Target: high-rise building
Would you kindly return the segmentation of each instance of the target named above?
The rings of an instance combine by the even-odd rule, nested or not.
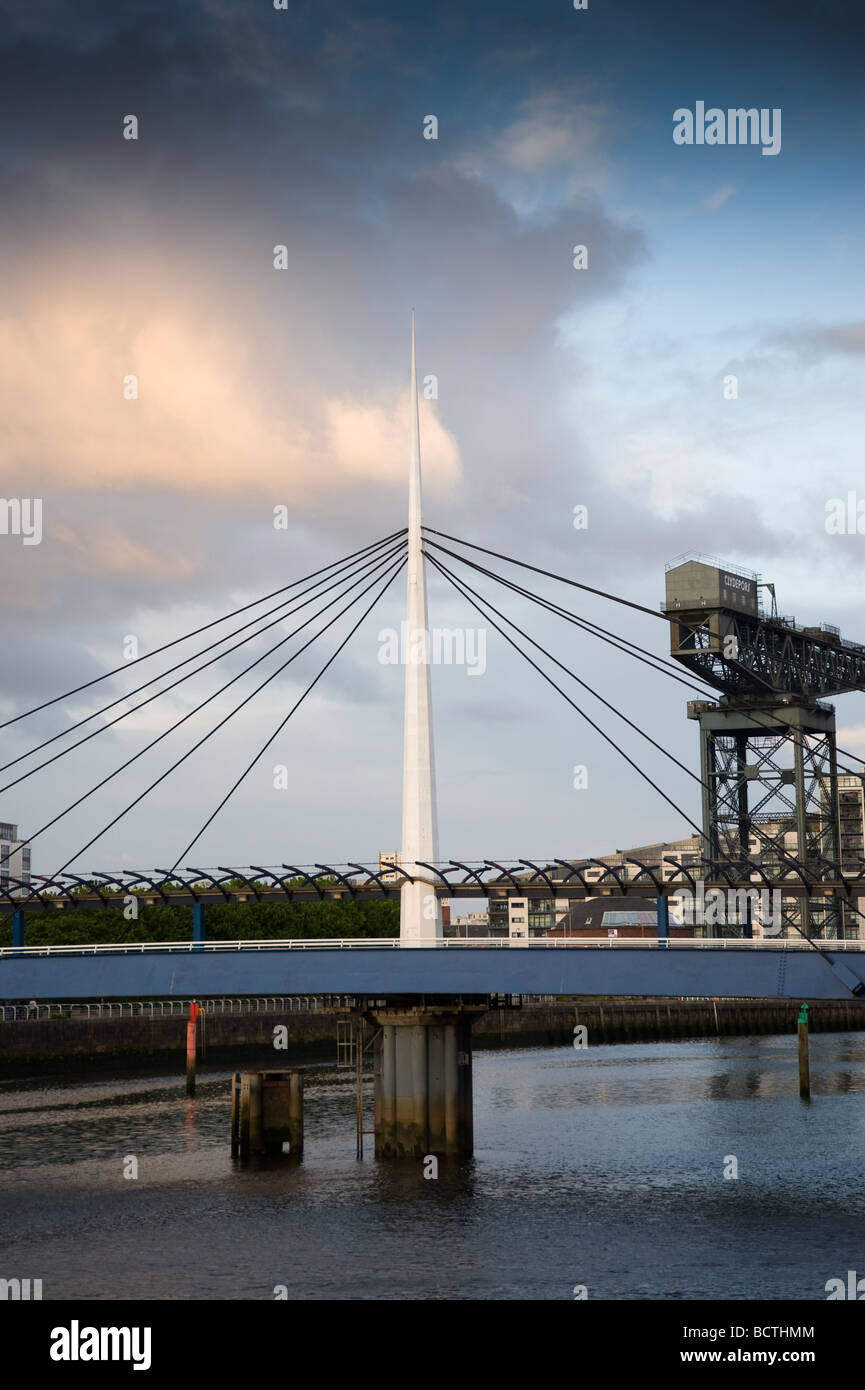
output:
[[[0,822],[0,888],[12,896],[22,896],[27,890],[20,885],[29,885],[31,880],[31,850],[29,844],[23,844],[18,835],[18,828],[16,824]]]
[[[840,856],[842,868],[861,871],[865,855],[865,775],[839,774],[837,778],[840,828]]]
[[[395,882],[401,877],[388,866],[399,865],[400,861],[400,855],[398,851],[379,851],[379,873],[383,882]]]
[[[491,894],[489,900],[489,935],[507,937],[515,939],[545,935],[567,915],[569,900],[546,897],[511,897]]]

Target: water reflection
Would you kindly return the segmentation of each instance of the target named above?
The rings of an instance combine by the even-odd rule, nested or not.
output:
[[[194,1098],[187,1098],[184,1123],[185,1148],[187,1152],[193,1151],[198,1138],[198,1114],[197,1103]]]
[[[799,1103],[795,1037],[478,1052],[475,1059],[475,1157],[439,1162],[437,1179],[423,1177],[423,1164],[375,1161],[369,1135],[364,1160],[356,1160],[354,1079],[326,1065],[307,1074],[304,1154],[236,1163],[229,1156],[230,1069],[212,1068],[200,1077],[195,1099],[186,1098],[182,1078],[157,1067],[120,1076],[43,1075],[0,1084],[0,1217],[5,1259],[44,1279],[44,1298],[270,1298],[279,1284],[295,1299],[571,1298],[576,1282],[603,1298],[823,1298],[826,1279],[862,1264],[865,1037],[823,1034],[811,1038],[812,1106]],[[737,1157],[739,1178],[730,1182],[722,1176],[727,1155]],[[138,1157],[138,1180],[123,1179],[123,1159]],[[372,1126],[371,1085],[366,1086],[367,1128]],[[196,1260],[187,1258],[193,1230]]]

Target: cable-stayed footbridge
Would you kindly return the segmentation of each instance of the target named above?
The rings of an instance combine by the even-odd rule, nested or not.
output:
[[[763,608],[758,575],[689,556],[668,569],[666,602],[658,610],[423,525],[414,333],[412,329],[409,525],[138,658],[4,721],[2,729],[94,690],[103,682],[167,654],[171,664],[0,766],[3,794],[237,651],[278,630],[276,641],[29,835],[29,846],[254,672],[255,685],[50,875],[13,878],[0,862],[0,893],[13,917],[12,944],[0,951],[0,994],[7,998],[161,997],[256,992],[351,994],[360,998],[378,1030],[381,1148],[415,1146],[405,1137],[440,1085],[469,1109],[470,1018],[493,993],[716,995],[840,998],[865,995],[865,941],[847,936],[850,921],[860,922],[865,861],[841,831],[838,775],[862,779],[835,742],[834,712],[825,697],[865,687],[865,647],[842,640],[834,629],[803,628]],[[700,854],[624,866],[600,859],[442,860],[438,847],[426,581],[427,567],[436,572],[699,837]],[[405,670],[402,843],[399,863],[387,868],[322,856],[319,863],[198,867],[190,862],[196,845],[404,569],[410,655]],[[191,758],[298,658],[313,646],[325,656],[315,674],[165,869],[82,872],[81,864],[99,840]],[[690,690],[689,714],[700,726],[700,772],[694,771],[492,601],[489,588],[526,601]],[[442,933],[441,897],[587,897],[609,892],[654,900],[658,935],[649,941],[541,939],[452,941]],[[399,940],[208,941],[205,916],[210,903],[369,899],[399,895]],[[637,611],[669,629],[670,655],[659,655],[530,588],[527,573]],[[725,937],[670,937],[668,900],[698,888],[742,895],[744,906]],[[88,906],[117,912],[117,940],[107,945],[43,947],[27,942],[26,922],[36,913],[72,914]],[[702,804],[699,822],[675,801],[600,721],[612,717],[697,783]],[[136,943],[120,908],[131,903],[193,906],[195,927],[189,943]],[[773,936],[750,907],[764,893],[777,895],[781,919]],[[206,634],[204,645],[181,659],[176,649]],[[458,1132],[445,1147],[465,1146]]]

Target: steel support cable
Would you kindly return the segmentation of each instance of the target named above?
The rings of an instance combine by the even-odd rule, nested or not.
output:
[[[324,629],[314,636],[223,719],[95,835],[58,870],[57,874],[64,872],[70,864],[88,849],[195,752],[205,742],[226,723],[287,666],[319,637],[323,635],[378,582],[381,576],[377,574],[349,604],[329,620]],[[170,876],[245,777],[335,659],[382,596],[406,562],[406,556],[400,556],[395,564],[386,572],[384,584],[350,631],[293,706],[229,792],[183,852],[166,872]]]
[[[673,620],[656,610],[624,598],[515,559],[507,555],[485,548],[443,532],[424,526],[423,532],[441,537],[526,569],[619,604],[660,619],[668,623]]]
[[[690,777],[702,786],[700,777],[631,720],[627,716],[569,668],[560,661],[550,652],[492,604],[490,600],[479,594],[464,580],[460,580],[467,592],[484,603],[487,607],[534,647],[550,660],[562,671],[573,679],[590,694]],[[429,556],[447,578],[454,579],[452,573],[440,562]]]
[[[225,642],[256,623],[284,608],[288,604],[294,603],[298,595],[294,595],[290,598],[284,599],[272,608],[243,624],[239,627],[208,644],[197,652],[171,667],[146,681],[131,690],[125,692],[120,696],[92,713],[71,724],[64,729],[5,764],[0,765],[0,772],[4,771],[37,752],[69,734],[90,721],[129,699],[136,694],[176,671]],[[343,577],[350,572],[353,566],[362,569],[364,565],[371,563],[368,556],[358,561],[353,558],[346,561],[344,567],[338,571],[338,578]],[[314,580],[308,591],[301,591],[301,595],[305,592],[311,593],[325,583],[325,578]],[[388,540],[375,545],[380,548],[380,553],[384,553],[383,548],[388,546]],[[168,689],[172,689],[180,682],[175,682],[172,686],[166,687],[155,694],[162,694]],[[253,640],[258,634],[252,633],[242,640],[245,642]],[[229,652],[238,649],[234,647],[223,652],[216,659],[229,654]],[[304,607],[308,603],[314,601],[312,597],[297,606]],[[289,616],[297,609],[291,608],[288,613],[283,613],[283,617]],[[331,584],[321,591],[326,592],[335,585]],[[270,624],[260,629],[261,633],[274,624]],[[188,672],[187,677],[198,673],[196,672]],[[136,712],[134,709],[126,712],[127,714]],[[139,709],[143,705],[139,705],[134,708]],[[39,766],[47,766],[46,762]],[[198,670],[204,669],[202,665]],[[1,792],[6,788],[0,788]],[[238,646],[244,644],[239,642]],[[122,714],[121,718],[127,716]],[[119,722],[115,720],[110,722]],[[103,727],[110,727],[109,725]]]
[[[312,615],[290,633],[221,687],[153,740],[119,767],[97,783],[25,840],[19,843],[24,845],[29,844],[72,810],[118,775],[147,752],[169,734],[192,717],[219,695],[240,679],[274,652],[283,646],[306,627],[343,598],[346,594],[339,594],[316,613]],[[214,732],[218,729],[273,679],[311,644],[320,633],[315,633],[311,639],[289,658],[269,676],[210,732]],[[327,631],[329,626],[363,596],[378,579],[381,567],[387,564],[389,560],[382,560],[370,584],[351,600],[349,604],[330,620],[322,631]],[[351,592],[363,579],[354,579],[346,592]],[[10,854],[0,861],[0,865],[5,864],[12,855],[12,850]],[[201,739],[190,752],[194,751],[205,740]],[[68,863],[74,862],[69,859]]]
[[[700,686],[694,684],[693,680],[705,681],[698,674],[688,681],[678,673],[683,667],[678,663],[657,657],[618,634],[613,634],[586,619],[579,619],[560,606],[510,581],[484,566],[479,565],[441,546],[436,546],[477,571],[490,577],[575,625],[589,630],[604,641],[623,651],[682,684],[704,698],[718,699],[719,691],[707,683]],[[739,715],[766,732],[784,732],[788,727],[783,722],[765,723],[756,711],[738,710]],[[838,764],[838,771],[861,778],[862,774],[843,764]],[[857,760],[857,755],[835,744],[836,753]],[[782,770],[767,757],[770,766],[777,771]],[[784,692],[778,692],[779,699]]]
[[[515,558],[463,540],[424,525],[423,529],[426,534],[441,536],[454,542],[542,575],[652,616],[668,623],[679,620],[655,610],[610,593],[515,559]],[[852,751],[838,748],[843,756],[859,760],[860,756]],[[466,563],[472,563],[461,556],[457,556]],[[709,687],[713,694],[716,693],[713,687]],[[862,775],[855,773],[851,775]]]
[[[429,542],[429,544],[458,560],[473,569],[497,581],[506,587],[530,599],[540,606],[564,618],[579,627],[597,628],[598,625],[587,623],[587,621],[578,619],[560,606],[516,584],[484,566],[478,564],[435,542]],[[715,693],[710,687],[706,692],[672,671],[667,669],[663,666],[653,664],[652,660],[648,659],[650,654],[645,653],[643,649],[637,649],[637,651],[630,652],[626,651],[626,654],[635,656],[653,669],[667,675],[700,694]],[[623,638],[618,639],[627,646],[619,646],[617,641],[613,640],[613,634],[605,634],[603,630],[599,629],[592,634],[599,636],[604,640],[608,642],[619,650],[625,651],[627,647],[635,647],[636,645]],[[706,786],[701,779],[665,749],[659,749],[689,775],[699,782],[702,788]],[[763,832],[757,825],[753,826],[755,834],[774,849],[778,850],[777,840]],[[558,665],[575,679],[580,680],[569,669],[561,664],[548,652],[538,644],[533,642],[534,645]],[[730,794],[720,793],[721,802],[731,810],[736,811],[736,807],[730,798]],[[778,794],[790,811],[794,811],[795,807],[782,792]],[[633,728],[637,727],[612,706],[607,706],[619,715]],[[580,682],[593,694],[604,703],[608,703],[584,682]],[[659,748],[658,744],[641,730],[637,729],[654,747]],[[781,770],[767,754],[766,760],[775,771]],[[777,724],[775,725],[757,726],[775,730],[783,729],[783,725]],[[510,619],[506,619],[516,630],[522,632]],[[757,723],[753,716],[747,715],[751,722]],[[789,857],[784,855],[784,851],[780,851],[783,857]]]
[[[250,609],[315,577],[339,566],[354,558],[404,535],[408,529],[404,527],[381,540],[360,549],[262,597],[238,608],[135,659],[109,671],[66,692],[27,710],[0,724],[1,730],[46,708],[62,701],[102,681],[179,644]]]
[[[467,595],[463,587],[462,581],[457,580],[434,556],[427,556],[435,566],[463,596],[505,639],[566,701],[669,805],[690,824],[698,835],[703,834],[696,824],[630,757],[593,719],[582,710],[540,666],[492,619],[484,612],[477,602]]]
[[[580,710],[551,678],[525,654],[515,642],[467,596],[474,593],[477,598],[518,632],[562,670],[574,679],[646,739],[702,787],[704,786],[701,778],[653,740],[650,736],[636,726],[630,720],[560,662],[550,653],[492,605],[488,600],[482,598],[463,581],[457,581],[444,565],[427,552],[428,557],[436,567],[468,600],[515,648],[566,700],[630,764],[694,829],[702,839],[702,832],[685,812],[674,802],[629,758],[627,754],[586,715],[584,711]],[[758,827],[754,827],[755,833],[769,843],[782,860],[789,861],[792,865],[795,861],[774,843],[769,836],[764,834]],[[735,809],[734,804],[721,794],[730,809]],[[723,856],[732,863],[737,862],[729,856]]]
[[[541,606],[554,613],[565,618],[572,623],[587,630],[596,629],[597,625],[578,619],[560,606],[553,603],[512,582],[483,566],[477,564],[434,542],[429,542],[429,544],[467,565],[478,572],[496,580],[508,588],[530,599]],[[527,639],[552,660],[563,670],[575,679],[620,717],[686,773],[699,783],[701,787],[705,786],[701,779],[665,749],[661,747],[643,731],[638,728],[631,721],[596,692],[542,647],[531,639]],[[605,635],[604,631],[598,629],[591,635],[597,635],[618,649],[635,656],[653,669],[670,676],[699,694],[714,693],[710,688],[705,691],[683,679],[677,674],[663,666],[655,665],[641,649],[632,652],[626,651],[626,647],[632,647],[636,646],[623,637],[619,640],[627,646],[619,646],[618,642],[614,640],[612,635]],[[756,825],[752,828],[756,834],[785,858],[789,858],[783,851],[778,849],[777,841],[763,832]],[[721,793],[721,800],[730,810],[737,810],[728,794]],[[526,636],[518,626],[509,619],[504,619],[522,635]],[[782,794],[782,798],[790,809],[794,809],[788,800]],[[771,759],[767,759],[776,771],[780,771]],[[769,726],[765,728],[783,728],[781,725]],[[493,607],[493,611],[499,612]]]
[[[353,570],[350,565],[347,571],[339,574],[338,578],[328,585],[318,593],[306,598],[302,602],[296,603],[294,598],[283,602],[270,612],[280,610],[278,616],[255,631],[248,634],[233,646],[217,654],[193,670],[189,671],[170,684],[157,691],[146,699],[107,722],[75,742],[29,770],[0,788],[0,794],[8,790],[115,725],[131,715],[136,713],[150,703],[206,669],[267,631],[278,625],[296,612],[321,598],[332,589],[337,587],[349,578],[362,579],[366,572],[396,555],[404,548],[404,543],[401,539],[397,544],[382,552],[377,553],[372,559],[368,558]],[[77,727],[109,709],[110,705],[80,721],[78,725],[74,725],[45,742],[50,743]],[[39,749],[30,749],[30,754],[25,754],[0,768],[1,772]],[[168,670],[141,686],[139,690],[172,672]],[[207,651],[236,634],[229,634],[228,637],[219,639],[203,651]],[[137,692],[132,691],[112,704],[121,703]],[[204,653],[200,652],[178,664],[183,665]],[[286,602],[295,606],[283,611]],[[322,581],[317,581],[314,587],[318,588]],[[252,623],[260,621],[257,617]],[[172,670],[179,669],[176,665]]]
[[[682,667],[664,658],[658,657],[617,634],[612,633],[598,625],[572,614],[566,609],[483,566],[435,542],[429,540],[428,544],[447,554],[480,573],[495,580],[501,584],[569,622],[643,662],[653,669],[677,681],[701,696],[714,692],[709,685],[699,686],[682,676]]]
[[[489,569],[431,540],[429,544],[536,603],[579,627],[586,629],[618,649],[633,648],[632,652],[627,652],[659,672],[667,675],[703,697],[717,698],[718,691],[698,675],[687,681],[680,673],[681,668],[677,663],[658,657],[618,634],[611,633],[586,619],[580,619],[552,601],[538,595]],[[781,723],[763,723],[754,712],[740,711],[740,713],[757,727],[771,732],[787,728]],[[836,753],[858,760],[859,756],[851,751],[841,748],[836,743]],[[863,775],[841,764],[839,770],[853,776]],[[700,686],[693,684],[694,679],[703,682]]]
[[[506,578],[485,566],[478,564],[432,540],[431,545],[465,564],[480,574],[484,574],[508,588],[555,614],[577,627],[583,628],[610,645],[647,665],[651,670],[655,670],[689,689],[702,696],[716,696],[719,692],[709,684],[695,685],[680,674],[681,667],[660,657],[656,657],[620,634],[615,634],[585,619],[579,619],[560,605],[542,597]],[[783,730],[783,724],[763,724],[754,713],[744,713],[744,717],[759,727],[771,731]],[[845,767],[841,767],[841,771],[846,771],[854,776],[860,776]],[[844,749],[838,749],[836,744],[836,750],[844,754]],[[695,680],[703,680],[699,675]],[[626,650],[633,647],[633,651]]]
[[[514,621],[503,614],[487,599],[483,598],[463,580],[466,590],[480,599],[498,616],[546,656],[550,660],[626,723],[630,727],[696,782],[703,789],[707,789],[701,778],[649,735],[572,671],[520,628]],[[732,810],[737,809],[728,794],[720,793],[722,803]],[[777,849],[771,838],[757,829],[756,833],[761,835]],[[452,578],[449,571],[442,565],[437,565],[447,577]],[[435,556],[428,556],[436,564]]]

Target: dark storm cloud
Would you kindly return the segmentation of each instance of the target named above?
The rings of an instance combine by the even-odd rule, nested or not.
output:
[[[806,361],[815,362],[834,356],[847,356],[858,357],[865,354],[865,320],[824,326],[812,326],[780,330],[763,338],[766,346],[787,349]]]
[[[576,125],[596,82],[616,76],[618,110],[597,122],[597,154],[602,156],[632,92],[658,81],[671,84],[741,53],[743,66],[759,72],[776,44],[789,71],[806,51],[806,12],[736,3],[717,14],[689,4],[592,6],[590,30],[568,5],[380,6],[294,5],[286,12],[224,0],[120,5],[88,1],[12,9],[0,31],[2,228],[10,361],[32,348],[27,380],[46,375],[46,389],[15,433],[8,468],[19,490],[44,496],[46,541],[27,552],[0,544],[0,580],[7,595],[6,632],[17,653],[5,695],[27,702],[95,675],[126,634],[144,624],[151,644],[289,580],[404,524],[402,473],[338,471],[327,425],[330,404],[391,406],[404,393],[409,306],[417,308],[420,373],[439,377],[438,419],[459,447],[460,476],[426,500],[430,523],[653,603],[661,597],[663,560],[691,546],[772,554],[789,542],[739,496],[715,497],[674,517],[658,516],[640,486],[623,488],[603,475],[563,402],[592,359],[592,336],[563,347],[559,322],[619,294],[649,255],[640,225],[613,212],[595,183],[522,214],[507,197],[524,168],[487,154],[533,98],[552,92],[563,126]],[[398,688],[374,664],[375,615],[357,650],[349,648],[326,691],[360,716],[302,725],[313,734],[288,743],[314,795],[324,759],[338,745],[376,780],[376,749],[398,742]],[[163,431],[144,449],[145,413],[108,433],[109,412],[97,399],[118,392],[127,346],[146,336],[151,315],[181,323],[174,339],[166,330],[148,359],[154,366],[168,345],[179,383],[196,382],[213,355],[212,379],[226,382],[226,413],[210,394],[197,413],[184,418],[186,453]],[[509,703],[482,682],[490,716],[467,718],[468,700],[444,706],[443,737],[458,759],[505,717]],[[846,58],[832,39],[837,6],[824,7],[809,50],[824,72],[844,74]],[[538,748],[546,734],[550,697],[534,698],[514,679],[513,713]],[[72,372],[80,355],[95,386],[93,414],[52,413],[52,401],[81,389]],[[233,435],[237,458],[211,460],[205,426],[219,433],[248,398]],[[583,155],[568,153],[560,167],[540,162],[525,177],[566,188]],[[270,830],[272,816],[255,806],[226,823],[237,839]],[[34,432],[23,483],[14,469],[25,425]],[[579,537],[570,524],[574,504],[589,504],[593,526]],[[366,835],[392,840],[386,814],[375,804]],[[142,122],[139,142],[121,140],[121,118],[131,111]],[[70,346],[53,355],[67,322],[46,310],[69,302]],[[421,120],[430,111],[440,117],[439,142],[422,140]],[[577,242],[590,247],[590,270],[576,273],[570,257]],[[289,268],[277,276],[270,261],[275,243],[289,246]],[[290,505],[290,531],[273,531],[272,506]],[[438,613],[461,608],[436,580]],[[213,797],[224,781],[219,764],[207,763]],[[37,791],[19,813],[44,819]],[[477,762],[494,766],[497,749],[483,746]],[[306,810],[284,832],[306,833]],[[144,831],[161,844],[159,815]],[[226,765],[245,761],[239,742]],[[381,695],[381,725],[369,719]]]
[[[543,403],[555,385],[552,324],[565,307],[613,293],[643,253],[641,234],[612,220],[596,200],[584,199],[535,221],[521,220],[490,186],[465,176],[452,163],[454,133],[438,145],[421,140],[414,46],[390,19],[355,19],[347,30],[338,9],[316,11],[315,23],[276,12],[253,24],[238,6],[210,5],[180,13],[150,5],[133,13],[90,9],[79,30],[52,20],[25,22],[3,50],[5,100],[22,134],[11,161],[16,197],[7,203],[11,254],[19,266],[18,294],[64,271],[40,260],[61,229],[86,292],[106,291],[118,308],[136,285],[157,294],[161,276],[177,282],[202,315],[218,310],[241,328],[255,355],[252,371],[280,417],[316,410],[323,381],[339,392],[359,391],[404,371],[405,311],[411,301],[417,307],[422,368],[440,376],[442,418],[460,441],[468,503],[485,506],[516,534],[543,505],[567,455],[569,471],[581,468],[572,442]],[[62,518],[63,542],[48,535],[44,553],[23,580],[46,621],[122,625],[130,604],[160,605],[181,587],[187,600],[216,594],[230,554],[246,585],[266,586],[275,553],[267,503],[247,496],[176,496],[119,477],[97,495],[56,479],[44,485],[47,519]],[[308,521],[347,548],[402,522],[402,488],[348,484],[338,509],[307,503]],[[130,535],[147,557],[107,579],[96,562],[89,574],[86,553],[96,510],[101,534]],[[290,246],[290,269],[275,288],[269,248],[282,239]],[[120,116],[131,109],[141,116],[141,139],[134,147],[120,138]],[[592,247],[591,273],[576,275],[570,250],[577,240]],[[295,563],[313,559],[309,535],[292,552]]]

